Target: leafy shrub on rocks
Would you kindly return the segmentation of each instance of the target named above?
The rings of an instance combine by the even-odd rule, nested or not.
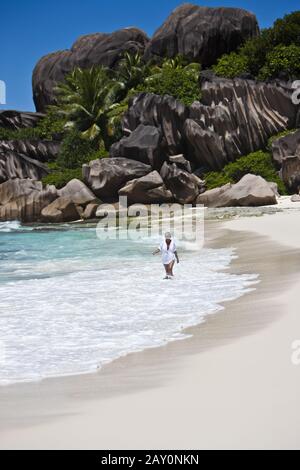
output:
[[[71,180],[75,178],[81,180],[82,180],[82,165],[92,160],[103,158],[107,158],[109,155],[104,147],[96,149],[94,143],[88,140],[82,138],[78,131],[73,130],[68,133],[63,141],[61,150],[57,159],[56,162],[47,164],[50,172],[47,176],[43,178],[43,183],[55,185],[59,189],[63,187]]]
[[[60,189],[66,185],[70,181],[73,179],[77,179],[82,180],[82,168],[68,169],[63,169],[55,163],[53,164],[48,164],[50,172],[47,176],[42,179],[43,184],[54,185],[58,189]]]
[[[266,61],[259,74],[259,78],[263,80],[275,78],[281,74],[285,74],[287,78],[292,79],[300,77],[300,46],[299,46],[293,44],[288,46],[282,45],[276,46],[272,51],[267,54]]]
[[[96,149],[95,145],[89,140],[82,138],[78,130],[70,130],[67,134],[62,143],[60,151],[57,159],[57,163],[61,168],[66,169],[75,169],[81,167],[85,163],[89,162],[92,158],[91,155],[95,153]]]
[[[233,78],[238,76],[244,73],[248,73],[250,71],[248,63],[248,59],[244,55],[233,52],[230,54],[226,54],[221,57],[213,68],[214,71],[218,76],[226,78]]]
[[[237,53],[226,55],[220,58],[217,64],[214,68],[216,74],[223,77],[232,78],[239,76],[241,73],[248,72],[252,75],[262,80],[279,77],[284,73],[289,77],[299,77],[299,58],[300,36],[300,10],[284,16],[282,19],[277,19],[272,27],[261,31],[259,35],[248,40],[241,46]]]
[[[277,183],[279,192],[281,194],[287,194],[287,190],[282,180],[280,179],[273,163],[271,154],[267,152],[259,151],[243,157],[225,166],[221,172],[210,172],[203,175],[206,182],[207,189],[212,189],[228,183],[237,183],[244,176],[249,173],[263,177],[267,181]]]
[[[168,95],[172,96],[188,106],[194,102],[199,100],[201,96],[200,86],[198,81],[199,73],[182,67],[173,68],[171,67],[163,67],[160,72],[147,79],[144,83],[140,85],[134,90],[134,94],[142,92],[152,93],[160,95]],[[200,72],[200,65],[199,70]]]
[[[62,118],[57,116],[53,111],[49,111],[38,123],[35,127],[23,128],[15,130],[9,129],[0,128],[0,140],[59,140],[63,135],[65,131],[64,126],[65,126],[65,122]]]

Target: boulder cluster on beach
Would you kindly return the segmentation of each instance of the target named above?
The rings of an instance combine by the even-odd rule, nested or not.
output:
[[[188,106],[171,96],[142,92],[132,97],[122,120],[122,137],[109,149],[109,157],[91,161],[82,166],[82,181],[74,178],[62,189],[42,184],[41,179],[50,172],[46,162],[54,162],[61,148],[60,138],[52,140],[0,140],[0,220],[20,220],[24,222],[51,222],[56,223],[95,218],[98,206],[105,202],[116,202],[120,196],[127,196],[129,204],[142,203],[147,204],[177,202],[181,204],[204,204],[209,207],[270,205],[277,203],[277,186],[256,175],[246,175],[236,184],[229,184],[208,191],[200,173],[204,167],[210,171],[220,171],[228,164],[247,154],[266,148],[269,138],[288,129],[296,131],[273,141],[271,150],[273,161],[280,177],[291,193],[299,193],[300,183],[300,117],[299,108],[292,100],[292,83],[279,80],[260,82],[248,77],[230,79],[220,78],[205,69],[200,75],[201,100]],[[55,103],[55,86],[76,67],[88,68],[97,65],[104,65],[113,69],[123,53],[127,51],[139,51],[147,61],[154,57],[173,57],[180,54],[191,60],[201,62],[204,68],[209,68],[222,54],[235,51],[244,40],[256,36],[259,30],[255,16],[241,9],[225,8],[206,8],[187,4],[175,10],[150,40],[142,30],[130,27],[110,34],[97,33],[79,38],[70,49],[47,55],[38,62],[33,73],[33,95],[37,113],[0,111],[0,128],[11,130],[34,128],[43,117],[48,105]]]

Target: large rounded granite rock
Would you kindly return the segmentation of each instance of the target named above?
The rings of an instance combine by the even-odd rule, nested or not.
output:
[[[171,191],[174,196],[174,199],[181,204],[190,204],[194,202],[201,191],[203,182],[199,178],[193,174],[191,174],[184,170],[179,168],[175,163],[172,164],[165,162],[161,169],[160,174],[167,188]]]
[[[149,174],[141,178],[130,181],[119,191],[119,196],[123,196],[127,197],[129,204],[141,203],[142,204],[154,204],[169,203],[174,200],[172,193],[166,187],[160,175],[157,171],[154,171]]]
[[[48,186],[44,187],[41,181],[33,181],[29,179],[12,179],[0,185],[0,220],[6,221],[13,220],[19,220],[23,222],[34,222],[40,220],[41,213],[42,209],[52,203],[57,197],[57,189],[53,186]]]
[[[274,162],[278,168],[281,168],[283,160],[288,157],[292,156],[296,156],[300,157],[300,130],[297,131],[282,137],[273,141],[272,146],[272,153]]]
[[[154,126],[140,124],[130,135],[129,137],[124,137],[110,148],[110,157],[125,157],[134,160],[136,160],[149,165],[153,168],[160,169],[164,160],[164,156],[161,150],[161,142],[162,138],[160,130]]]
[[[202,204],[209,208],[224,207],[249,206],[260,206],[277,204],[276,194],[275,194],[273,185],[264,180],[262,177],[250,174],[246,174],[237,184],[232,185],[228,184],[218,188],[207,191],[200,195],[197,199],[197,204]]]
[[[219,57],[224,54],[236,50],[244,40],[256,36],[260,30],[255,15],[242,9],[234,8],[211,8],[198,6],[187,3],[175,9],[164,23],[155,33],[146,49],[145,56],[147,60],[154,56],[163,57],[174,57],[179,54],[184,56],[193,61],[198,61],[205,67],[214,64]]]
[[[151,167],[143,163],[120,157],[122,158],[106,158],[92,161],[88,164],[83,165],[83,180],[96,196],[105,201],[112,201],[118,199],[118,192],[128,181],[142,177],[151,172]]]
[[[300,192],[300,156],[293,155],[295,156],[289,156],[285,158],[282,162],[282,166],[281,170],[280,175],[286,186],[291,192]]]
[[[82,206],[86,206],[91,203],[95,203],[97,200],[96,196],[92,193],[90,189],[81,181],[77,179],[72,179],[74,180],[69,181],[66,186],[59,190],[58,191],[59,196],[62,197],[69,198],[74,204]]]
[[[37,111],[45,112],[47,105],[55,103],[54,93],[54,89],[57,83],[63,81],[66,75],[72,71],[75,67],[89,68],[95,65],[102,65],[113,68],[126,51],[144,51],[145,47],[149,40],[144,32],[136,28],[126,28],[109,34],[97,33],[84,36],[79,38],[73,45],[70,50],[65,50],[52,53],[41,58],[34,69],[32,81],[34,101]]]
[[[41,211],[41,219],[43,222],[56,223],[68,222],[75,221],[81,219],[81,216],[78,210],[76,205],[69,197],[65,197],[61,196],[55,200]]]

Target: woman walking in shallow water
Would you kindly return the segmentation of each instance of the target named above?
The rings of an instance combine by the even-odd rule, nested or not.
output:
[[[153,255],[160,253],[162,254],[162,262],[166,271],[166,275],[165,279],[173,279],[174,276],[173,271],[175,260],[179,263],[179,259],[178,257],[177,250],[175,242],[172,238],[171,233],[167,232],[165,235],[165,240],[161,243],[159,248],[153,252]]]

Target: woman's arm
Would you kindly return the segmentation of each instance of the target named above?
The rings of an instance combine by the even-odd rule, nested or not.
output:
[[[178,265],[179,263],[179,259],[178,255],[177,250],[174,252],[177,262]]]

